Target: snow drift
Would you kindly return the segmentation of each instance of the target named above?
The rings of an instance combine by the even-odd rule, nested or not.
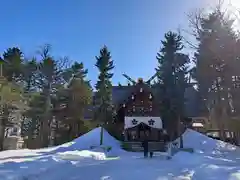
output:
[[[101,127],[98,127],[83,135],[77,138],[70,142],[64,144],[57,147],[56,152],[72,151],[79,150],[89,150],[93,148],[91,147],[99,147],[100,145],[100,139]],[[103,142],[102,146],[106,147],[107,146],[111,147],[111,149],[117,150],[121,149],[120,144],[120,142],[113,137],[104,129],[103,130]]]
[[[120,147],[120,142],[110,136],[106,130],[103,131],[104,136],[103,141],[103,145],[112,147],[112,149],[119,157],[117,160],[108,156],[105,152],[101,152],[99,145],[100,141],[100,134],[101,128],[96,128],[88,133],[68,143],[55,147],[31,151],[27,150],[6,151],[0,152],[0,179],[22,180],[25,179],[37,180],[82,179],[90,180],[95,179],[147,179],[151,180],[162,179],[188,179],[202,180],[206,179],[233,180],[240,180],[240,164],[239,151],[234,151],[237,147],[221,141],[215,140],[195,131],[188,129],[183,135],[184,146],[193,148],[202,153],[196,153],[178,152],[171,160],[162,160],[156,156],[152,159],[144,159],[142,153],[131,152],[119,153],[119,151],[123,151]],[[89,150],[91,146],[98,146],[93,150]],[[218,151],[220,153],[211,153]],[[224,152],[228,152],[227,156]],[[36,153],[37,157],[33,154]]]
[[[233,145],[219,140],[213,139],[205,135],[190,129],[187,129],[183,134],[183,146],[186,147],[192,148],[196,151],[201,152],[211,152],[215,153],[219,151],[232,151],[237,149],[237,147]]]
[[[106,158],[106,157],[105,153],[98,152],[94,152],[86,150],[81,150],[83,151],[69,151],[57,153],[56,157],[61,159],[64,160],[68,160],[77,161],[88,158],[89,159],[101,160],[105,160]]]

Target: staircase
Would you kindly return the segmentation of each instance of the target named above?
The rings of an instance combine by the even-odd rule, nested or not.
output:
[[[128,144],[129,148],[129,150],[131,150],[135,152],[138,152],[143,151],[142,142],[125,142]]]
[[[137,152],[139,152],[143,151],[142,142],[124,142],[123,144],[123,148],[126,150]],[[160,141],[156,142],[150,142],[148,143],[149,151],[155,151],[166,152],[167,148],[166,149],[166,145],[163,141]]]

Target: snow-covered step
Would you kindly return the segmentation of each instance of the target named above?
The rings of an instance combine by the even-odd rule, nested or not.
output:
[[[164,142],[163,141],[159,141],[157,142],[150,142],[148,143],[149,151],[160,151],[164,152],[168,149],[164,146],[166,146]],[[142,142],[124,142],[124,145],[125,149],[138,152],[141,151],[143,151]]]

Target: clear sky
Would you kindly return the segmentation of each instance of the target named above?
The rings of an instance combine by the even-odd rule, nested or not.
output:
[[[18,46],[28,56],[32,55],[37,51],[38,47],[47,43],[52,45],[53,54],[57,57],[67,56],[74,61],[82,61],[88,69],[89,73],[88,77],[93,83],[96,82],[98,72],[94,65],[96,61],[94,56],[98,55],[101,47],[106,44],[111,52],[115,65],[113,82],[114,84],[127,82],[122,73],[127,74],[135,79],[141,77],[147,80],[153,74],[157,62],[155,56],[160,47],[164,33],[170,30],[177,30],[178,26],[186,28],[188,24],[186,14],[195,9],[203,6],[204,0],[25,0],[21,1],[17,0],[2,0],[0,20],[1,24],[0,31],[0,50],[1,54],[7,47]]]

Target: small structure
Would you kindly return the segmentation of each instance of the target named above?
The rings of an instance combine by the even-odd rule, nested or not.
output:
[[[21,128],[18,126],[15,126],[7,128],[4,140],[3,146],[4,150],[10,150],[21,149],[23,147],[24,141],[20,134],[21,134]]]
[[[201,132],[204,127],[205,126],[201,123],[199,123],[195,122],[197,123],[193,122],[192,124],[192,128],[197,131]]]
[[[208,119],[204,117],[195,117],[192,121],[191,126],[190,128],[201,133],[206,133],[207,129],[209,129],[210,123]]]
[[[11,150],[22,149],[24,142],[23,138],[19,136],[9,136],[4,139],[4,144],[3,146],[4,150]]]

